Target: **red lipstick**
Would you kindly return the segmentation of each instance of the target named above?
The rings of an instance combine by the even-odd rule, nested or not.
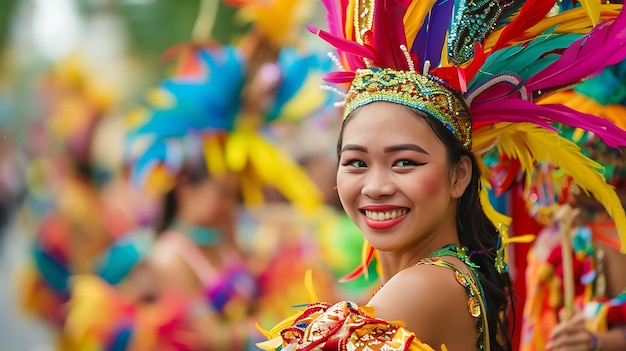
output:
[[[379,230],[383,230],[388,229],[396,225],[402,221],[406,218],[406,213],[395,218],[384,220],[374,220],[367,217],[365,213],[365,210],[377,212],[387,212],[395,210],[398,211],[406,210],[408,214],[408,209],[403,207],[394,206],[386,205],[381,205],[379,206],[369,206],[361,208],[362,215],[366,224],[373,229]]]

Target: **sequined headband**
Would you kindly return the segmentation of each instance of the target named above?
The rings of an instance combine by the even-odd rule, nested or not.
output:
[[[451,89],[446,87],[440,79],[434,76],[425,76],[413,71],[400,71],[388,68],[368,68],[357,70],[345,100],[344,119],[357,108],[375,101],[383,101],[396,103],[410,107],[426,113],[434,117],[442,123],[468,150],[471,144],[471,118],[466,104],[460,96]]]

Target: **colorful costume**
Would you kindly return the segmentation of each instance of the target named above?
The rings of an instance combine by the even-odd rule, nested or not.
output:
[[[520,350],[543,350],[550,332],[560,321],[559,312],[564,306],[563,259],[561,250],[563,229],[554,222],[554,213],[576,190],[576,184],[561,174],[558,169],[551,169],[532,189],[562,188],[562,191],[547,191],[543,201],[536,197],[531,205],[538,211],[532,215],[543,213],[545,229],[541,232],[528,256],[528,265],[526,269],[527,291],[521,334]],[[609,327],[624,324],[626,309],[623,293],[607,298],[607,279],[604,272],[605,249],[619,251],[621,247],[620,239],[616,236],[618,222],[609,221],[605,218],[595,218],[600,208],[586,208],[583,202],[584,213],[579,216],[582,224],[571,229],[574,252],[572,254],[576,308],[585,314],[588,329],[597,333],[606,331]],[[626,60],[618,64],[608,67],[600,74],[568,90],[542,99],[541,103],[562,103],[581,111],[604,117],[622,128],[626,128],[625,120],[619,112],[624,109],[623,85],[621,78]],[[619,189],[623,189],[625,169],[621,150],[610,148],[595,136],[582,130],[566,129],[563,134],[581,146],[582,150],[602,166],[607,182]]]
[[[23,209],[23,215],[29,217],[27,232],[35,234],[32,239],[32,259],[20,280],[22,309],[47,322],[59,339],[59,348],[71,348],[71,338],[63,331],[67,316],[67,304],[71,297],[71,277],[76,274],[97,274],[115,284],[137,262],[142,253],[140,244],[132,243],[131,232],[136,229],[137,219],[100,193],[98,175],[89,155],[91,142],[98,124],[106,115],[116,99],[113,87],[106,84],[106,79],[89,73],[77,56],[71,56],[57,63],[41,83],[37,102],[43,114],[41,125],[33,126],[32,132],[43,133],[30,138],[29,146],[36,155],[28,170],[29,175],[28,192]],[[107,260],[114,251],[126,253],[125,257],[117,256],[115,260]]]
[[[343,301],[332,305],[321,302],[314,302],[306,306],[305,310],[286,320],[265,334],[270,340],[256,345],[265,350],[324,350],[328,349],[349,350],[433,350],[433,348],[423,343],[410,331],[406,329],[401,321],[391,322],[376,318],[375,310],[369,306],[361,306],[349,301]],[[457,257],[469,267],[477,268],[469,258],[466,250],[450,244],[426,257],[417,265],[433,265],[447,268],[451,270],[457,282],[464,287],[468,295],[468,311],[475,318],[479,335],[476,346],[481,350],[489,350],[489,341],[486,337],[487,333],[485,309],[482,287],[475,271],[465,275],[459,268],[442,258],[446,256]],[[312,296],[316,299],[313,291]],[[444,344],[442,350],[446,349]]]
[[[337,49],[336,63],[339,70],[325,76],[326,82],[346,86],[347,94],[331,86],[327,87],[345,98],[337,105],[344,106],[344,118],[360,107],[375,101],[384,101],[403,105],[434,117],[466,148],[476,155],[483,169],[481,204],[487,216],[500,231],[501,239],[496,262],[498,270],[506,271],[505,247],[512,239],[506,235],[511,219],[498,213],[490,206],[486,189],[490,187],[490,175],[483,159],[490,150],[496,150],[519,162],[517,167],[506,167],[502,174],[532,174],[536,162],[550,161],[557,164],[585,189],[596,195],[616,221],[621,232],[626,232],[626,216],[617,196],[603,178],[596,163],[583,155],[575,144],[560,136],[553,123],[575,126],[594,133],[612,147],[626,145],[626,133],[606,120],[559,105],[537,105],[535,99],[579,82],[608,65],[621,61],[626,55],[626,13],[620,13],[622,5],[591,5],[559,11],[555,6],[556,2],[547,0],[502,2],[494,1],[322,0],[328,12],[328,32],[309,25],[309,29]],[[259,346],[269,349],[300,350],[338,349],[342,350],[367,349],[372,345],[362,343],[361,335],[381,349],[418,349],[424,346],[398,324],[375,319],[372,311],[349,303],[310,305],[301,317],[276,327],[266,334],[271,340]],[[471,314],[480,320],[484,314],[480,289],[468,289]],[[377,252],[366,243],[362,263],[348,278],[366,273]],[[480,326],[476,348],[489,350],[489,345],[483,342],[484,332],[488,338],[506,331],[484,330]],[[390,334],[379,333],[386,327]]]

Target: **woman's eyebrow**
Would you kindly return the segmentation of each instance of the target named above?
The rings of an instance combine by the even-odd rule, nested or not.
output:
[[[358,151],[366,153],[368,152],[367,148],[363,146],[352,144],[345,144],[341,150],[341,154],[342,153],[345,151],[349,151],[351,150]]]
[[[395,145],[387,147],[384,148],[384,152],[386,153],[405,150],[409,150],[414,151],[428,155],[430,155],[428,152],[421,147],[415,144],[398,144],[400,145]]]

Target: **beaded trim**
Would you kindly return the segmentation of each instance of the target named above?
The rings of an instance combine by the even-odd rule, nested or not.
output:
[[[423,75],[413,71],[400,71],[388,68],[370,68],[357,70],[345,100],[344,120],[357,108],[375,101],[383,101],[396,103],[410,107],[431,115],[441,122],[468,150],[471,144],[471,119],[468,108],[463,99],[452,89],[446,87],[444,82],[439,78],[429,75]]]
[[[468,302],[468,312],[475,318],[478,331],[477,345],[481,351],[485,351],[489,349],[489,339],[487,334],[486,313],[486,306],[484,303],[484,291],[475,271],[479,266],[470,261],[466,248],[460,248],[454,244],[450,244],[432,253],[416,264],[421,265],[428,264],[447,268],[452,270],[455,278],[460,285],[464,287],[469,297]],[[442,259],[443,256],[451,256],[457,258],[467,265],[470,270],[471,274],[466,274],[453,264]]]

